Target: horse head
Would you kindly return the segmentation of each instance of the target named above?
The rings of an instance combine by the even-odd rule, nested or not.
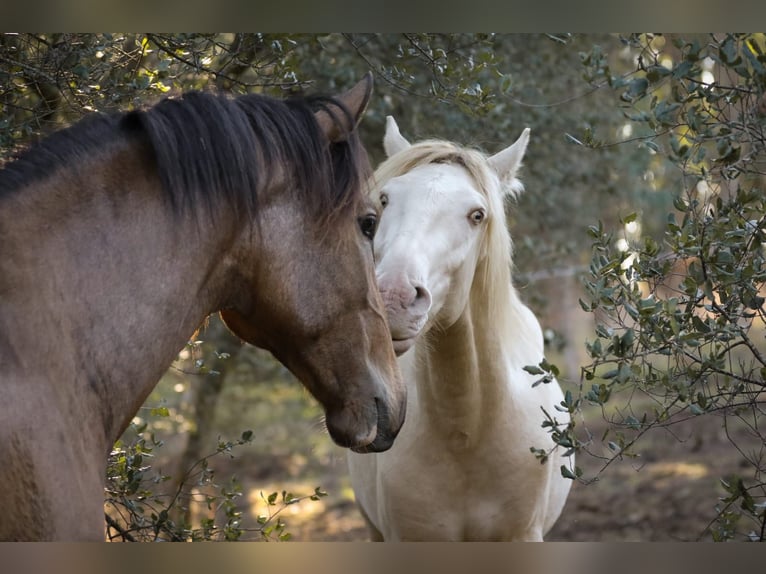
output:
[[[314,114],[326,146],[335,157],[328,159],[335,185],[354,185],[353,194],[337,206],[329,199],[323,201],[325,213],[312,213],[290,192],[291,183],[272,181],[272,190],[260,198],[258,228],[243,231],[236,258],[251,263],[238,266],[237,294],[222,314],[223,321],[242,339],[269,350],[296,375],[324,407],[328,431],[337,444],[362,452],[389,449],[404,420],[405,392],[392,347],[384,307],[375,283],[372,240],[377,224],[377,210],[361,189],[370,168],[355,130],[370,96],[371,80],[370,76]],[[366,166],[355,166],[356,172],[339,175],[338,171],[356,148]],[[315,169],[322,166],[293,166],[294,169]]]
[[[376,171],[377,194],[383,210],[375,244],[376,275],[387,313],[395,351],[400,355],[412,347],[419,335],[435,324],[446,327],[452,324],[464,310],[480,264],[487,259],[488,249],[508,249],[508,255],[500,260],[510,260],[510,239],[504,224],[495,225],[495,221],[505,217],[503,199],[505,193],[516,193],[522,186],[515,177],[526,149],[530,131],[526,129],[514,144],[490,157],[448,142],[432,140],[411,144],[401,135],[394,119],[388,116],[384,145],[388,159]]]

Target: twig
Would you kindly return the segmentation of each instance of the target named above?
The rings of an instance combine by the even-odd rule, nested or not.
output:
[[[136,542],[137,540],[107,513],[104,513],[105,519],[109,527],[117,531],[118,535],[125,540],[132,542]],[[114,537],[110,535],[110,539],[111,541]]]

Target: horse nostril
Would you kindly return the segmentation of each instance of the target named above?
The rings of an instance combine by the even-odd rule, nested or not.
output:
[[[430,309],[431,301],[431,295],[427,288],[419,284],[414,285],[415,297],[411,304],[412,307],[422,312],[426,312]]]

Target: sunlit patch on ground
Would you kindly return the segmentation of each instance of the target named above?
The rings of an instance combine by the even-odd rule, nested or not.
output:
[[[706,477],[710,474],[708,465],[698,463],[676,462],[667,462],[651,463],[647,465],[644,471],[656,478],[681,477],[689,479],[698,479]]]
[[[353,491],[348,486],[336,487],[324,497],[314,501],[308,498],[286,505],[282,501],[282,492],[286,491],[297,497],[305,497],[313,493],[317,485],[311,482],[293,481],[287,482],[283,481],[263,485],[248,491],[246,496],[248,507],[248,521],[258,523],[259,517],[266,517],[273,525],[279,517],[285,524],[285,531],[291,534],[291,540],[300,541],[317,540],[316,532],[321,531],[323,540],[363,540],[365,535],[363,520],[354,507]],[[270,505],[267,500],[272,493],[277,493],[275,504]]]

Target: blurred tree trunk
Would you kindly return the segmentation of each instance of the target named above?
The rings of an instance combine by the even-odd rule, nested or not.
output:
[[[205,373],[198,376],[195,385],[196,389],[193,395],[194,404],[188,416],[196,422],[193,430],[189,433],[186,447],[179,461],[177,470],[174,474],[174,492],[180,491],[175,508],[175,520],[189,524],[192,518],[191,494],[194,484],[185,483],[187,475],[196,471],[195,464],[209,454],[207,442],[213,428],[216,406],[225,382],[227,366],[236,364],[237,356],[244,345],[226,327],[217,315],[210,317],[207,327],[203,333],[206,346]]]

